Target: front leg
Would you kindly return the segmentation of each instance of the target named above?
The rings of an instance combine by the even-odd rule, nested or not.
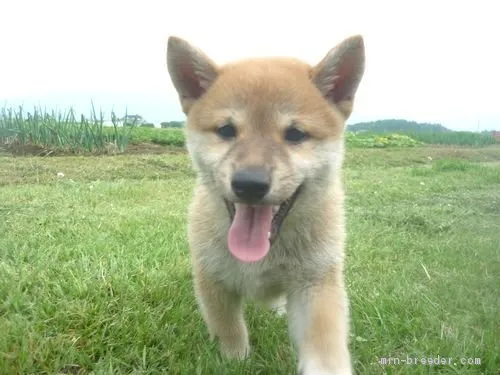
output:
[[[348,333],[349,329],[348,310],[348,302],[344,285],[342,272],[340,268],[332,267],[323,278],[306,286],[299,286],[290,292],[288,298],[288,305],[289,327],[291,337],[298,350],[298,375],[331,375],[335,374],[352,375],[352,370],[348,344]]]
[[[238,295],[227,290],[223,284],[215,280],[206,275],[198,268],[194,274],[194,284],[196,297],[211,338],[218,337],[220,346],[221,354],[227,358],[243,359],[249,354],[249,341],[247,328],[244,320],[242,298]]]

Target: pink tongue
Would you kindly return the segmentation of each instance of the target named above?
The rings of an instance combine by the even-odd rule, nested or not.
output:
[[[229,249],[233,256],[243,262],[255,262],[264,258],[267,254],[270,248],[269,237],[273,215],[272,210],[272,206],[253,206],[242,204],[235,204],[235,216],[228,234],[228,243]]]

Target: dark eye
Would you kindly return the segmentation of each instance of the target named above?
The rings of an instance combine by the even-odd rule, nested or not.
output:
[[[285,140],[290,143],[295,144],[300,143],[307,139],[309,135],[296,127],[296,126],[292,124],[292,125],[288,127],[285,131]]]
[[[232,123],[229,122],[222,126],[217,128],[216,131],[217,135],[222,138],[227,140],[235,138],[237,133],[236,128]]]

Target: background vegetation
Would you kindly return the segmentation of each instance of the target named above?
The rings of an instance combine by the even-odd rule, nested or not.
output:
[[[111,117],[111,124],[106,123],[102,113],[96,114],[94,109],[88,119],[82,115],[78,120],[72,110],[65,113],[48,112],[38,109],[28,112],[20,109],[3,108],[0,113],[0,146],[15,153],[31,152],[36,151],[43,154],[59,153],[124,153],[129,145],[152,144],[173,147],[183,147],[185,142],[182,121],[163,122],[161,128],[155,128],[154,124],[146,122],[141,116],[130,116],[135,121],[122,123],[112,112]],[[399,147],[413,147],[426,144],[477,146],[491,145],[498,142],[490,132],[479,133],[462,131],[452,131],[439,125],[431,124],[422,124],[400,120],[385,120],[369,123],[361,123],[348,126],[346,134],[346,147],[376,148]]]

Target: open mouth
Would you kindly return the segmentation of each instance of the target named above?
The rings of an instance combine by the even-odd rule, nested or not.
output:
[[[230,202],[224,199],[231,221],[231,225],[228,235],[228,246],[231,253],[239,260],[247,263],[259,261],[266,256],[270,248],[278,236],[281,227],[284,221],[301,191],[302,185],[300,185],[291,197],[278,206],[264,205],[252,205]]]

